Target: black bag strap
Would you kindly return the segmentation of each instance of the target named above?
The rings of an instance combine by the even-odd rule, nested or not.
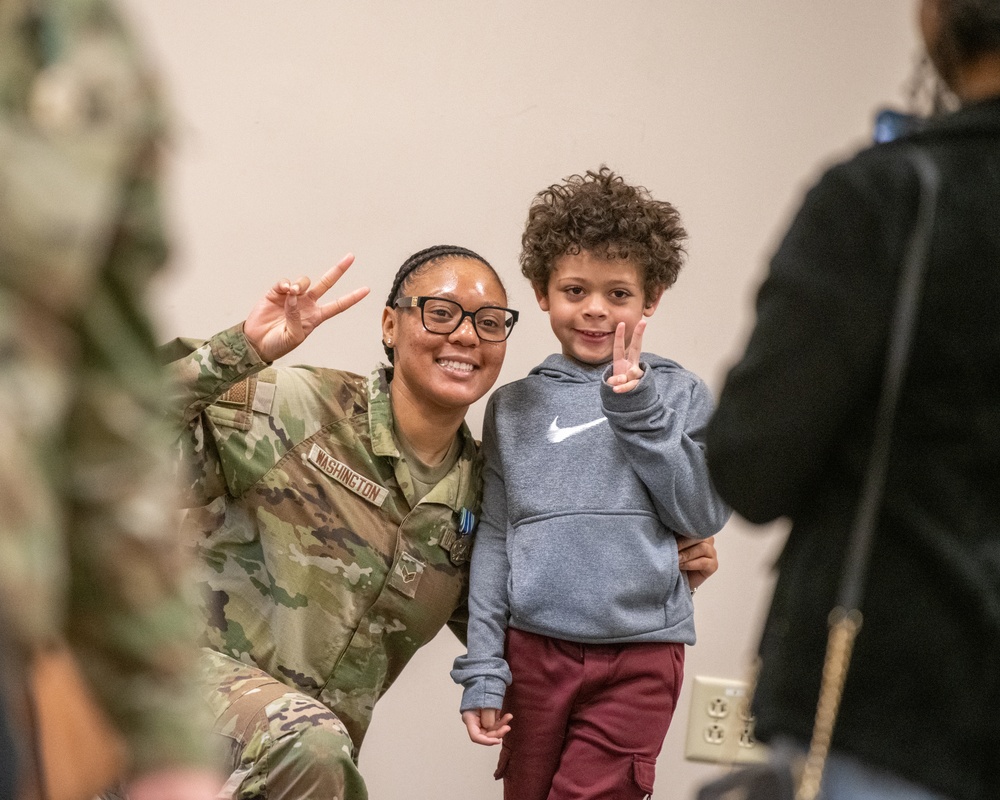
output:
[[[925,151],[916,148],[910,155],[920,181],[920,200],[915,228],[909,242],[899,286],[881,393],[877,411],[876,425],[869,466],[853,524],[837,601],[839,608],[850,610],[860,608],[873,534],[882,499],[897,405],[913,337],[928,261],[927,257],[936,214],[936,201],[940,180],[938,168]]]
[[[836,606],[830,614],[830,630],[813,733],[806,761],[796,794],[796,800],[813,800],[817,796],[855,640],[863,620],[860,610],[876,522],[882,502],[895,416],[912,342],[928,264],[928,256],[936,215],[940,176],[937,166],[924,150],[916,148],[908,154],[920,181],[920,196],[916,223],[907,248],[895,306],[870,458],[849,538]]]

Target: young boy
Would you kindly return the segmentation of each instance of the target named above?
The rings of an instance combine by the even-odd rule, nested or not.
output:
[[[640,351],[643,328],[682,265],[684,233],[677,210],[604,168],[542,190],[532,204],[522,242],[521,264],[562,347],[523,379],[501,388],[491,397],[484,424],[485,482],[483,508],[472,559],[468,654],[457,659],[451,676],[465,687],[460,709],[473,742],[503,745],[495,778],[503,777],[506,800],[554,800],[565,798],[641,798],[652,792],[655,765],[681,686],[685,645],[694,643],[692,589],[717,567],[711,538],[731,514],[710,484],[702,436],[714,403],[704,382],[672,361]]]

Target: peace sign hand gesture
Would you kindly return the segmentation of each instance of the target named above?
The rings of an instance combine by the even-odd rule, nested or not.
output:
[[[641,352],[642,337],[646,324],[646,319],[641,319],[635,326],[629,346],[626,351],[625,340],[625,322],[620,322],[616,329],[613,350],[613,366],[612,373],[607,382],[616,393],[624,393],[633,390],[642,376],[643,371],[639,364]]]
[[[292,282],[284,279],[275,284],[255,306],[244,323],[244,334],[262,360],[271,362],[292,351],[320,324],[351,307],[369,293],[368,287],[361,287],[322,306],[318,301],[341,277],[355,260],[353,254],[347,254],[318,280],[312,289],[309,277],[303,276]]]

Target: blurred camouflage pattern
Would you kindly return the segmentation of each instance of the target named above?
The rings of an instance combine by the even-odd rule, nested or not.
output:
[[[180,479],[188,512],[184,525],[189,538],[197,539],[203,562],[208,647],[259,669],[328,707],[348,731],[355,761],[376,703],[416,651],[449,622],[464,640],[469,537],[458,534],[458,523],[463,507],[478,515],[481,471],[476,442],[463,424],[460,459],[444,479],[417,503],[408,469],[394,438],[389,395],[390,368],[378,368],[369,379],[341,371],[308,367],[272,367],[262,363],[237,325],[205,342],[178,339],[165,349],[180,394],[174,407],[184,434],[178,439],[184,472]]]
[[[319,702],[275,679],[258,669],[234,660],[220,653],[208,649],[204,662],[203,680],[207,700],[217,717],[216,730],[229,744],[232,773],[220,795],[238,800],[252,800],[263,797],[302,800],[365,800],[368,792],[353,759],[351,737],[335,714]]]
[[[148,74],[112,7],[101,0],[0,0],[0,632],[7,670],[20,671],[30,651],[67,636],[102,701],[133,747],[133,769],[144,771],[168,764],[203,764],[207,754],[196,724],[200,697],[189,689],[195,627],[182,583],[186,561],[171,516],[170,466],[162,381],[146,306],[146,290],[167,256],[157,188],[157,147],[163,131],[161,110]]]

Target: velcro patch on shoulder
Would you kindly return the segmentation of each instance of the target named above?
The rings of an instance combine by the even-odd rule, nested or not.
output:
[[[272,368],[267,368],[257,375],[256,387],[251,402],[251,407],[253,411],[266,414],[271,414],[276,390],[277,371]]]
[[[254,376],[234,385],[222,395],[218,398],[217,403],[225,405],[235,406],[243,408],[249,408],[251,403],[247,402],[251,400],[254,394],[256,381]]]
[[[252,427],[252,411],[258,382],[257,375],[253,375],[234,385],[224,393],[205,412],[214,423],[246,431]]]

